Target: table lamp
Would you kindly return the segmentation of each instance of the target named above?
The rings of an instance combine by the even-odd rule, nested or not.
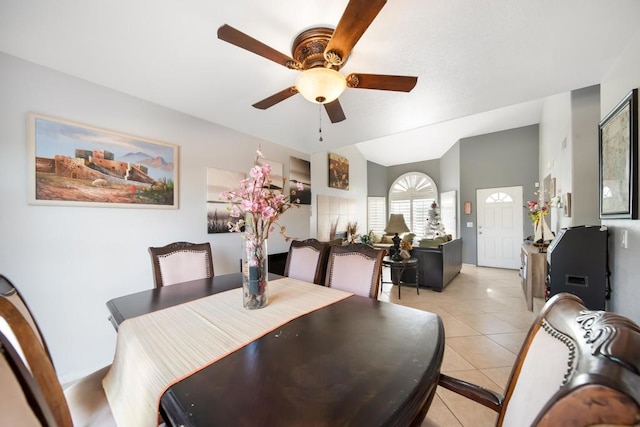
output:
[[[394,237],[392,239],[394,246],[395,253],[390,257],[392,260],[397,261],[402,260],[400,253],[400,243],[401,239],[398,234],[410,231],[405,222],[403,214],[390,214],[390,217],[387,226],[384,231],[388,234],[394,234]]]

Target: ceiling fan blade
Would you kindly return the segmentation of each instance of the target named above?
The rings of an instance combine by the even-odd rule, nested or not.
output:
[[[281,91],[258,102],[252,105],[256,108],[264,110],[298,93],[298,92],[294,85]]]
[[[251,37],[244,33],[224,23],[217,31],[218,38],[263,57],[291,69],[300,69],[301,65],[299,62],[288,56]]]
[[[340,122],[346,119],[346,117],[340,104],[338,99],[334,100],[334,101],[324,104],[325,109],[329,117],[331,122],[334,123]]]
[[[339,65],[346,60],[352,49],[386,3],[386,0],[350,0],[328,44],[325,50],[325,59],[335,65]]]
[[[372,89],[394,91],[409,92],[415,87],[418,77],[406,76],[383,75],[371,74],[364,74],[354,73],[347,76],[347,86],[351,88]]]

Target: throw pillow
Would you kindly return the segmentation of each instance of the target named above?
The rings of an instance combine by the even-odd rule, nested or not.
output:
[[[393,236],[385,235],[383,237],[382,235],[381,242],[379,243],[388,244],[393,244],[393,239],[392,241]]]
[[[403,234],[402,239],[403,241],[407,242],[412,243],[416,235],[415,234],[415,233],[408,232],[408,233]]]

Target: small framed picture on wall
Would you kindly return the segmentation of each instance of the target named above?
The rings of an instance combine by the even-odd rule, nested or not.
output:
[[[349,190],[349,160],[339,155],[333,153],[329,153],[329,163],[328,174],[329,178],[328,187],[346,190]]]

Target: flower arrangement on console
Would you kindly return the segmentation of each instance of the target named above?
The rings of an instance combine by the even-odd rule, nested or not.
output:
[[[268,256],[266,244],[270,232],[274,230],[280,215],[293,207],[298,207],[300,199],[292,198],[297,192],[303,190],[303,184],[298,183],[295,190],[291,190],[291,196],[284,195],[282,190],[272,190],[271,164],[259,161],[265,158],[258,147],[256,159],[248,177],[240,181],[239,189],[223,191],[219,196],[230,203],[230,216],[238,220],[228,222],[229,231],[240,232],[244,230],[245,245],[243,253],[243,272],[244,306],[249,309],[265,307],[267,303],[267,283],[268,271],[267,260]],[[286,234],[286,227],[279,225],[280,233],[284,236],[286,241],[291,240]]]
[[[524,207],[528,210],[529,216],[533,222],[534,227],[536,226],[542,217],[548,215],[550,210],[550,202],[542,203],[542,204],[537,200],[532,200],[527,202],[527,205]]]

